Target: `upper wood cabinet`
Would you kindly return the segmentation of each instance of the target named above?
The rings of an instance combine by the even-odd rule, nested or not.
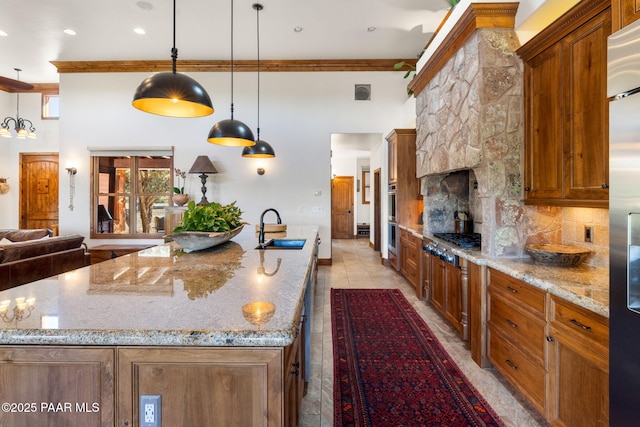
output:
[[[389,184],[396,184],[396,197],[397,208],[396,219],[398,224],[411,226],[419,223],[419,215],[422,210],[422,197],[420,193],[420,181],[416,176],[416,129],[395,129],[386,137],[388,144],[388,176]]]
[[[525,132],[524,187],[525,185],[525,204],[596,207],[608,207],[608,134],[609,130],[608,103],[606,92],[607,38],[611,33],[611,12],[608,1],[598,0],[587,0],[581,2],[523,46],[518,51],[524,62]]]
[[[640,19],[640,1],[636,0],[612,0],[611,5],[613,17],[613,33],[637,20]]]

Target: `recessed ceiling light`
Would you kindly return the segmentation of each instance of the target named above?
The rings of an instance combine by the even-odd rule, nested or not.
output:
[[[368,33],[369,32],[373,32],[377,31],[378,28],[374,26],[371,26],[367,28]]]
[[[65,29],[63,32],[68,35],[75,36],[77,34],[74,30],[70,29]]]
[[[294,32],[299,33],[303,31],[303,27],[298,27],[300,26],[294,28]]]
[[[146,34],[145,30],[141,28],[135,28],[133,31],[137,34],[142,35]]]
[[[150,3],[146,1],[140,1],[136,2],[136,4],[139,8],[145,10],[149,10],[153,9],[153,5]]]
[[[7,36],[9,35],[5,32],[1,30],[0,31],[0,36]]]

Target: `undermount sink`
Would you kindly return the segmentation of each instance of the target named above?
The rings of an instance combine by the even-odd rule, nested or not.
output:
[[[289,239],[284,238],[280,239],[272,239],[266,242],[262,245],[257,246],[255,249],[294,249],[299,250],[303,248],[306,242],[306,239]]]

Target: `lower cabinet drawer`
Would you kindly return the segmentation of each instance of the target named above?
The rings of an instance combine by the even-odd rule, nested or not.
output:
[[[527,315],[522,312],[517,310],[505,300],[494,294],[489,294],[489,317],[488,321],[492,328],[497,329],[516,343],[539,364],[544,365],[546,344],[545,337],[545,323],[541,320]]]
[[[519,389],[536,409],[542,414],[546,414],[545,393],[548,376],[544,366],[534,363],[529,359],[513,344],[490,327],[488,330],[488,358],[494,365],[515,387]]]

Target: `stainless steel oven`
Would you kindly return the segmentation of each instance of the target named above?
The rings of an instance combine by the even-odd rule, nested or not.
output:
[[[399,231],[397,223],[393,222],[388,222],[388,251],[393,254],[397,256],[397,252],[399,240]]]
[[[397,194],[396,185],[389,185],[388,190],[388,221],[395,223],[397,222]]]

